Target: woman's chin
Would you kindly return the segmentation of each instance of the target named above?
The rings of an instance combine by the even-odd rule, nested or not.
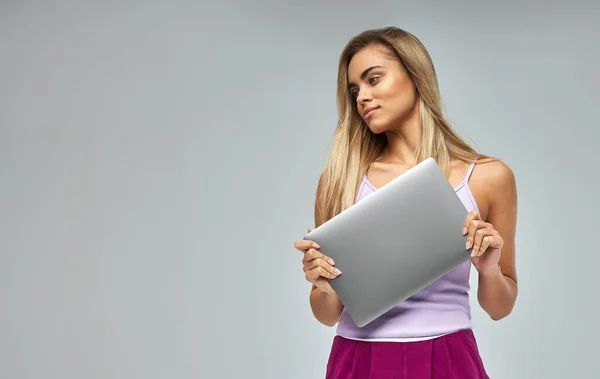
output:
[[[380,134],[386,131],[386,130],[385,126],[375,122],[375,123],[372,122],[367,124],[372,133],[376,134]]]

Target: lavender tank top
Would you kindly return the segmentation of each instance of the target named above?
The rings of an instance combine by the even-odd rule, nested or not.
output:
[[[421,339],[450,333],[458,330],[472,328],[469,298],[471,261],[469,260],[430,285],[404,301],[362,328],[357,327],[350,317],[346,309],[342,309],[342,315],[337,327],[337,334],[347,338],[370,340],[387,339]],[[464,179],[455,189],[455,191],[468,211],[475,210],[479,212],[477,204],[471,192],[468,182],[476,162],[472,162]],[[365,198],[377,190],[364,175],[356,198],[356,202]]]

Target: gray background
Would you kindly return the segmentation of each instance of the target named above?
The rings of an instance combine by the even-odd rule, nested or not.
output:
[[[600,264],[596,218],[598,185],[599,33],[599,7],[591,2],[485,3],[421,1],[349,2],[213,2],[208,5],[195,2],[84,2],[0,2],[0,227],[0,378],[322,378],[334,331],[316,322],[308,305],[309,284],[304,280],[299,254],[292,245],[313,222],[314,189],[336,121],[335,88],[338,55],[350,37],[367,28],[396,25],[415,33],[430,51],[436,66],[447,114],[460,133],[483,152],[503,159],[516,173],[519,195],[517,254],[520,294],[513,315],[499,322],[490,321],[472,297],[475,331],[491,378],[553,378],[597,376],[597,269]]]

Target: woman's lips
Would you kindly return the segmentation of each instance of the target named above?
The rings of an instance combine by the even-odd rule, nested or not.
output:
[[[379,109],[378,107],[370,110],[366,113],[365,112],[364,118],[366,119],[371,117],[375,111]]]

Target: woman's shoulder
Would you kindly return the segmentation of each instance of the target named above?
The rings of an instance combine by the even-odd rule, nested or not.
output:
[[[479,182],[488,184],[489,186],[494,187],[508,185],[512,184],[515,180],[515,176],[513,170],[503,161],[497,158],[489,157],[477,159],[474,171],[473,172],[472,179]]]
[[[476,163],[470,179],[469,184],[474,194],[482,204],[481,208],[485,208],[485,214],[489,215],[489,210],[496,206],[503,207],[516,201],[516,182],[513,170],[504,162],[497,158],[486,157],[478,159]]]

